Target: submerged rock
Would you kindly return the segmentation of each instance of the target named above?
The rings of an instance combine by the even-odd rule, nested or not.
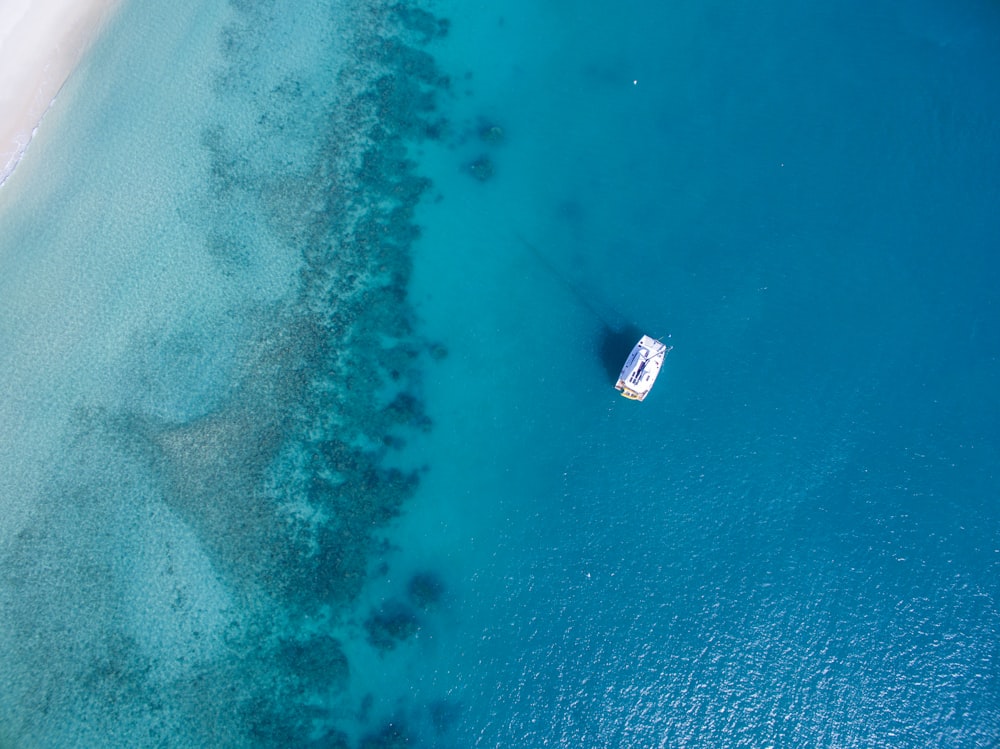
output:
[[[410,7],[402,3],[398,3],[390,9],[402,26],[419,37],[418,43],[426,44],[435,38],[446,37],[450,27],[450,21],[445,18],[439,18],[425,10]]]
[[[479,129],[478,134],[481,141],[493,144],[502,142],[505,137],[505,132],[500,126],[493,124],[484,124]]]
[[[444,584],[438,575],[428,572],[422,572],[414,575],[410,580],[407,586],[407,591],[410,601],[418,608],[426,610],[439,604],[444,593]]]
[[[392,650],[400,643],[415,635],[419,628],[419,621],[414,613],[406,606],[398,602],[392,602],[382,609],[372,612],[364,623],[369,643],[378,650],[384,652]]]
[[[467,165],[467,169],[468,173],[480,182],[485,182],[491,179],[495,173],[495,168],[491,159],[487,156],[481,156]]]
[[[429,354],[433,360],[438,361],[445,359],[448,355],[448,348],[442,343],[432,343],[429,348]]]

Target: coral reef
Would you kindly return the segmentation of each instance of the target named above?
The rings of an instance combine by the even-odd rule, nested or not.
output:
[[[428,572],[421,572],[412,576],[407,585],[407,593],[409,599],[415,607],[424,610],[430,609],[440,604],[445,589],[443,581],[438,575]]]
[[[478,181],[483,182],[489,181],[495,175],[495,168],[492,159],[485,155],[483,155],[470,162],[466,166],[466,171]]]
[[[429,345],[428,349],[430,357],[434,360],[440,361],[448,356],[448,350],[446,346],[438,341]]]
[[[419,631],[420,625],[418,618],[407,606],[396,600],[388,603],[381,608],[370,613],[364,624],[369,643],[375,648],[383,653],[394,649],[400,643],[412,637]]]
[[[359,749],[399,749],[413,745],[411,738],[397,722],[392,722],[383,727],[380,731],[364,737],[359,744]]]
[[[490,144],[497,144],[502,142],[505,137],[505,132],[501,126],[487,122],[480,123],[477,131],[479,139],[484,142]]]
[[[413,241],[420,235],[413,211],[430,185],[409,156],[412,142],[439,136],[446,123],[436,112],[436,99],[450,84],[424,46],[447,32],[447,22],[409,4],[365,3],[351,15],[365,21],[344,30],[330,8],[329,28],[318,32],[339,62],[321,69],[267,68],[278,56],[265,54],[282,9],[273,3],[231,0],[233,19],[218,39],[224,64],[212,86],[219,115],[200,132],[207,187],[176,210],[225,277],[234,279],[232,313],[241,319],[230,381],[210,407],[183,417],[127,406],[117,413],[81,410],[76,425],[81,463],[52,481],[50,507],[42,507],[35,527],[2,549],[0,606],[7,610],[5,638],[40,676],[11,685],[22,708],[14,734],[35,735],[45,723],[79,719],[107,745],[348,746],[340,727],[351,672],[341,643],[331,634],[356,604],[374,557],[384,552],[377,534],[417,489],[419,471],[388,464],[388,453],[432,427],[421,401],[421,365],[444,355],[445,346],[420,339],[407,298]],[[137,556],[144,533],[123,526],[122,517],[154,524],[169,516],[191,537],[210,589],[223,591],[211,617],[198,609],[172,567],[157,572],[176,589],[168,611],[181,622],[201,616],[216,629],[180,628],[176,655],[151,634],[143,644],[122,613],[135,603],[128,570],[121,570],[121,536],[132,532]],[[278,256],[290,272],[294,291],[265,305],[239,307],[238,279]],[[375,646],[388,650],[415,633],[420,623],[408,605],[372,612],[364,628]],[[410,739],[391,725],[360,742],[365,747],[406,745]],[[65,684],[80,684],[79,702],[67,703]],[[60,611],[51,601],[77,601],[75,611]],[[71,528],[65,508],[79,508],[79,523]]]

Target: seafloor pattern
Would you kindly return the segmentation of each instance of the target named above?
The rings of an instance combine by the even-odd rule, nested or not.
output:
[[[448,23],[412,6],[365,2],[363,8],[328,8],[329,59],[310,69],[274,69],[265,51],[282,40],[267,37],[285,4],[232,0],[233,18],[219,40],[226,63],[213,82],[220,115],[204,127],[201,141],[211,164],[204,192],[178,208],[178,218],[205,234],[205,251],[234,279],[272,253],[295,255],[300,267],[296,296],[259,309],[235,307],[231,326],[196,337],[177,333],[135,343],[149,372],[198,356],[211,337],[226,337],[229,380],[197,406],[155,403],[156,382],[136,381],[135,390],[154,393],[116,410],[79,408],[70,462],[48,484],[34,523],[0,551],[0,607],[20,664],[7,686],[0,744],[150,746],[395,746],[407,738],[397,726],[356,727],[355,707],[343,700],[352,668],[336,635],[382,549],[378,532],[414,491],[421,467],[400,468],[399,447],[430,426],[420,400],[420,367],[444,355],[444,347],[419,338],[407,297],[411,243],[418,234],[412,212],[429,184],[415,172],[408,145],[441,134],[434,102],[449,85],[427,49]],[[419,617],[441,594],[441,582],[430,572],[411,581],[411,597],[390,610],[370,612],[360,630],[376,648],[390,649],[414,632]],[[154,616],[138,627],[133,607],[161,605],[169,597],[170,621]],[[135,590],[153,579],[164,591]]]

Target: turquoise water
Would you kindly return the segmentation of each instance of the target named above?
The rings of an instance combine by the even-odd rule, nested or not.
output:
[[[15,175],[0,191],[0,370],[5,394],[0,447],[0,746],[208,746],[991,747],[1000,743],[998,450],[1000,316],[996,315],[1000,95],[995,91],[1000,15],[990,3],[845,4],[821,9],[792,4],[512,3],[359,4],[132,0],[56,104]],[[613,393],[614,374],[639,332],[671,337],[674,348],[653,394],[640,406]]]

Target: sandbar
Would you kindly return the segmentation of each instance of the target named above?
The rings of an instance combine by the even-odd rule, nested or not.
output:
[[[0,5],[0,185],[8,178],[25,152],[35,132],[54,99],[122,0],[1,0]]]

